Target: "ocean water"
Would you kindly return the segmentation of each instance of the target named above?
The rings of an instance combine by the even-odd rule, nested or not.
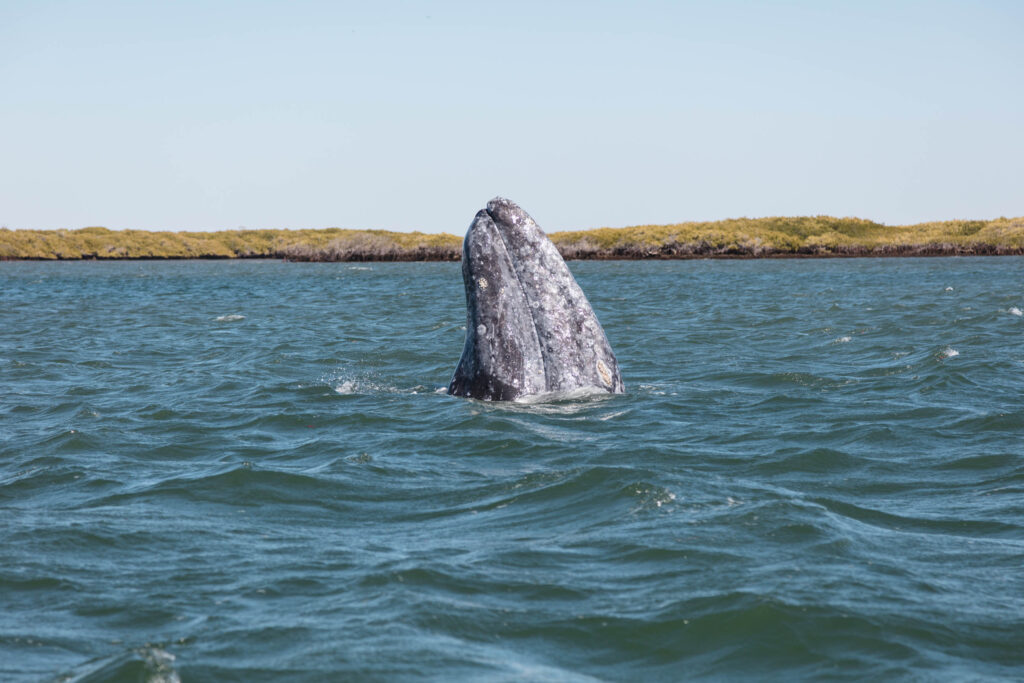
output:
[[[298,264],[269,261],[0,263],[0,681],[675,680],[686,678],[1021,679],[1024,667],[1024,257],[983,258],[571,263],[619,358],[628,394],[527,404],[486,404],[443,394],[464,342],[464,304],[459,264]]]

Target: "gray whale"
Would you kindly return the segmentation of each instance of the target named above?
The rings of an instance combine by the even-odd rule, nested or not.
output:
[[[589,387],[613,393],[625,392],[618,364],[604,332],[591,307],[555,246],[528,214],[512,201],[499,197],[488,202],[487,208],[478,212],[468,230],[463,244],[462,267],[467,309],[466,337],[463,352],[447,391],[452,395],[495,401],[502,401],[551,392],[561,393]]]

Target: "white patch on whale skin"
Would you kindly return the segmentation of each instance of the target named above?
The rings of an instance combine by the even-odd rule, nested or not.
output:
[[[596,367],[599,377],[606,387],[612,387],[612,377],[611,372],[607,365],[600,359],[597,359],[596,363]]]
[[[486,290],[488,288],[489,284],[486,278],[482,277],[478,279],[478,285],[480,289]]]
[[[480,324],[476,329],[477,335],[482,337],[486,335],[487,331],[487,329],[486,325],[482,324]]]

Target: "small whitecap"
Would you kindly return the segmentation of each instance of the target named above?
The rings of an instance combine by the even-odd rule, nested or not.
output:
[[[355,382],[351,380],[346,380],[339,385],[334,389],[337,394],[347,395],[355,393],[357,386]]]
[[[655,500],[656,506],[660,508],[665,504],[673,501],[677,498],[674,493],[668,493],[667,496],[660,498]]]
[[[174,667],[175,655],[156,647],[147,646],[139,651],[146,666],[146,675],[145,680],[154,683],[181,683],[180,676]]]
[[[944,291],[954,291],[954,288],[950,286],[947,286]]]
[[[246,316],[238,314],[229,314],[218,316],[215,320],[218,322],[230,322],[237,321],[245,319]]]
[[[843,337],[836,338],[833,343],[848,343],[848,342],[852,341],[852,337],[848,336],[841,336]]]
[[[664,487],[644,482],[639,482],[626,488],[625,493],[628,495],[637,499],[639,504],[631,511],[635,513],[654,508],[661,508],[669,505],[676,500],[676,495]]]
[[[1020,308],[1016,307],[1012,307],[1007,311],[1012,315],[1020,317],[1024,316],[1024,312]]]
[[[959,351],[956,350],[950,347],[947,347],[941,352],[940,357],[945,358],[952,358],[960,355]]]

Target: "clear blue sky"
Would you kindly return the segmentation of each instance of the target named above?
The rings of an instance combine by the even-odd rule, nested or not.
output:
[[[201,229],[336,227],[463,232],[477,209],[498,193],[518,201],[548,230],[749,216],[826,214],[865,217],[888,223],[1024,215],[1024,2],[827,2],[479,2],[64,2],[0,0],[0,225],[15,228]]]

